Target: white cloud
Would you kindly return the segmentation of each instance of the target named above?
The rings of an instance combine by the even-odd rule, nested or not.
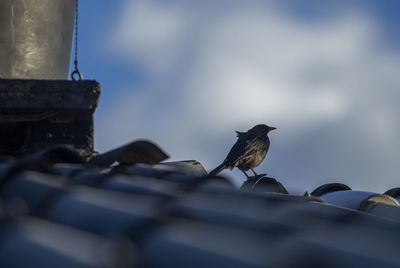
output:
[[[129,57],[133,62],[143,64],[147,71],[151,72],[154,76],[162,74],[168,75],[174,68],[179,55],[178,47],[181,45],[184,32],[185,24],[184,12],[172,6],[160,4],[156,4],[151,1],[128,1],[122,13],[121,18],[114,34],[111,34],[112,38],[111,42],[116,42],[116,53],[121,52],[123,56]]]
[[[324,179],[344,177],[343,181],[357,188],[383,190],[394,183],[393,179],[400,169],[393,159],[399,156],[397,115],[400,111],[394,99],[400,97],[396,89],[399,79],[395,71],[399,69],[399,54],[382,51],[377,45],[378,33],[373,20],[365,14],[348,13],[311,24],[293,18],[271,5],[248,5],[237,2],[233,5],[191,4],[174,1],[168,2],[143,0],[128,2],[114,29],[112,53],[131,59],[133,65],[142,67],[152,79],[139,90],[128,91],[116,99],[117,105],[104,116],[97,120],[96,131],[97,145],[103,150],[137,137],[153,138],[176,159],[197,158],[209,169],[221,162],[234,141],[233,129],[244,130],[259,122],[278,126],[268,158],[259,169],[267,169],[285,184],[309,189],[326,182]],[[383,176],[382,186],[376,185],[376,176]],[[297,181],[288,181],[294,177]]]

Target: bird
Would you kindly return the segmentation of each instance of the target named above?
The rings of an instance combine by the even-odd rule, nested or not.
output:
[[[228,168],[231,170],[236,167],[243,172],[248,179],[251,177],[245,172],[251,169],[256,177],[258,175],[254,169],[256,167],[263,161],[268,151],[270,145],[270,141],[268,137],[269,132],[276,129],[275,127],[271,127],[264,124],[260,124],[255,126],[246,132],[236,131],[238,139],[232,147],[224,161],[218,166],[209,173],[210,176],[215,176],[223,170]]]

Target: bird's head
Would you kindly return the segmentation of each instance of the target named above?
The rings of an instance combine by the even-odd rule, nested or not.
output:
[[[257,125],[248,131],[249,132],[253,132],[257,133],[261,135],[263,134],[267,134],[271,131],[276,129],[275,127],[271,127],[264,124],[261,124]]]

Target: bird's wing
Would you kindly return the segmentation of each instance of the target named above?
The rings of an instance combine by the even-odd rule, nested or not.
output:
[[[266,149],[266,142],[260,139],[250,139],[252,140],[247,140],[246,143],[245,149],[243,155],[236,160],[237,162],[243,160],[256,154],[257,153]]]
[[[230,151],[224,162],[227,166],[232,167],[236,165],[234,164],[246,158],[250,157],[256,153],[261,150],[265,150],[266,144],[265,142],[261,140],[256,138],[250,139],[243,139],[239,138]]]

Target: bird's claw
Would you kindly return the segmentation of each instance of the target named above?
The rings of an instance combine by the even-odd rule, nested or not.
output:
[[[266,176],[267,174],[265,173],[263,174],[259,174],[252,176],[250,176],[246,179],[251,180],[255,180],[255,181]]]

